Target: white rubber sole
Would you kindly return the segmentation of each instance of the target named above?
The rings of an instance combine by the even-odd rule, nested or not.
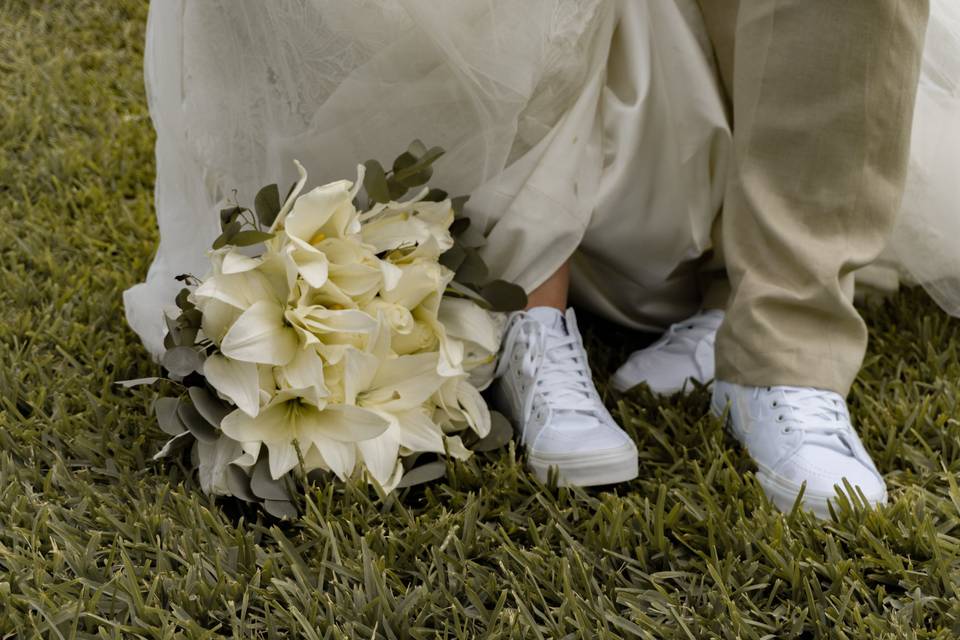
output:
[[[775,507],[782,512],[789,513],[793,508],[801,489],[800,485],[758,466],[756,476],[759,484]],[[818,518],[822,520],[830,520],[829,503],[837,498],[835,494],[827,495],[810,493],[805,491],[801,504],[806,509],[810,511]],[[719,405],[715,397],[711,402],[711,410],[716,417],[721,418],[726,410],[726,403]],[[874,498],[867,497],[868,502],[875,507],[888,503],[888,496],[885,491],[882,496]],[[730,418],[728,414],[725,426],[729,432],[733,434]]]
[[[527,466],[541,482],[547,482],[551,468],[557,468],[557,483],[561,486],[579,486],[583,487],[615,484],[629,481],[638,477],[639,471],[637,448],[631,443],[618,448],[595,452],[570,454],[538,454],[534,452],[528,453]]]
[[[759,469],[756,475],[758,482],[772,503],[782,512],[790,512],[793,508],[801,487],[795,483],[768,471]],[[829,504],[837,499],[837,494],[825,495],[805,492],[801,503],[804,508],[810,511],[818,518],[822,520],[830,520]],[[888,496],[885,491],[880,497],[867,497],[868,503],[875,507],[887,504]]]

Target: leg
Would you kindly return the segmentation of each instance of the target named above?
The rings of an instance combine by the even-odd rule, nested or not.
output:
[[[722,246],[732,289],[727,318],[717,340],[717,378],[754,386],[782,385],[811,386],[846,394],[860,366],[866,347],[866,328],[852,304],[853,271],[877,258],[885,244],[900,203],[905,177],[913,103],[927,12],[926,0],[779,0],[741,0],[737,17],[732,80],[735,153],[734,174],[728,186],[722,220]]]
[[[778,508],[789,509],[805,485],[803,503],[823,518],[838,486],[847,481],[875,505],[886,501],[885,483],[851,425],[844,398],[860,366],[866,347],[866,328],[853,305],[853,272],[878,257],[892,228],[904,185],[914,98],[927,13],[927,0],[740,0],[737,17],[732,79],[735,160],[718,232],[731,287],[727,317],[718,334],[714,411],[728,411],[730,428],[758,463],[757,479]]]
[[[542,284],[528,294],[528,309],[539,307],[548,307],[558,309],[562,311],[567,308],[570,279],[569,263],[565,263]]]
[[[527,464],[542,481],[546,481],[551,468],[556,468],[558,483],[585,486],[608,484],[630,480],[638,475],[637,447],[607,411],[594,385],[573,309],[566,310],[569,281],[569,266],[565,264],[530,294],[527,310],[513,314],[509,322],[500,359],[495,394],[498,406],[511,420],[526,451]]]

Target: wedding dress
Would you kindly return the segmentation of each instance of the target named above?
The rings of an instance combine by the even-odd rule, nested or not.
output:
[[[228,202],[251,203],[260,185],[295,181],[294,158],[305,164],[313,184],[354,176],[356,163],[372,158],[390,161],[415,138],[446,148],[432,182],[453,194],[471,194],[467,213],[489,238],[483,254],[495,274],[533,289],[573,255],[575,300],[624,325],[655,330],[690,315],[698,308],[697,261],[710,247],[710,230],[722,200],[731,141],[711,51],[695,0],[648,2],[625,0],[331,0],[166,0],[150,4],[144,79],[157,138],[156,205],[161,244],[145,281],[124,292],[128,321],[154,355],[162,350],[162,309],[172,304],[180,273],[206,274],[206,250],[219,232],[217,212]],[[949,0],[934,0],[917,110],[910,178],[899,227],[883,261],[925,285],[947,311],[960,315],[960,258],[952,240],[960,235],[960,86],[960,9]]]

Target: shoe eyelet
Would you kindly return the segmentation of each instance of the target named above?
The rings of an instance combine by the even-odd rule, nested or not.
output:
[[[785,416],[781,414],[777,418],[777,422],[778,422],[782,423],[785,419]]]
[[[793,432],[791,427],[786,427],[786,426],[781,429],[781,433],[785,435],[788,435]]]
[[[777,408],[778,406],[778,401],[774,400],[771,405],[773,408]]]

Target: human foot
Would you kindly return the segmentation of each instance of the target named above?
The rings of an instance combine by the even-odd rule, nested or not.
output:
[[[724,312],[717,310],[700,313],[682,322],[672,325],[660,340],[644,349],[634,352],[612,377],[612,383],[615,389],[624,392],[646,381],[653,393],[669,395],[683,390],[691,380],[705,385],[714,378],[715,364],[714,349],[716,334],[724,318]]]
[[[630,480],[638,476],[638,459],[636,445],[615,422],[604,406],[593,383],[586,354],[572,308],[564,314],[556,308],[537,307],[531,310],[513,314],[507,328],[498,368],[498,381],[495,388],[497,404],[511,420],[527,453],[528,467],[544,482],[551,467],[558,467],[558,484],[585,486],[610,484]]]
[[[872,506],[887,502],[887,492],[883,479],[851,424],[849,412],[845,400],[836,393],[816,389],[786,386],[760,387],[744,386],[717,380],[714,385],[712,411],[720,417],[729,406],[728,425],[733,434],[747,450],[758,466],[757,478],[769,498],[783,512],[792,508],[802,485],[806,483],[802,504],[823,519],[829,518],[828,502],[837,498],[836,486],[844,491],[844,479],[863,495]]]

